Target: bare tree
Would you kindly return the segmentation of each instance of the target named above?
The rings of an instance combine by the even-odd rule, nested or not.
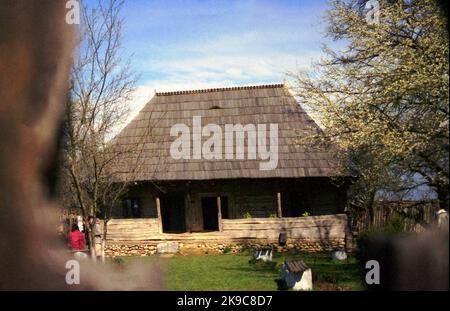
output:
[[[138,158],[139,149],[135,145],[128,148],[114,146],[112,138],[119,127],[125,123],[130,111],[126,104],[132,97],[138,76],[130,70],[130,62],[122,60],[121,49],[121,40],[124,21],[120,14],[123,4],[121,0],[97,1],[96,9],[91,11],[86,7],[82,8],[82,21],[79,33],[78,49],[75,54],[71,75],[71,87],[66,109],[65,135],[62,172],[68,185],[62,188],[68,191],[64,195],[80,208],[84,218],[91,216],[95,219],[100,213],[104,220],[103,241],[105,241],[107,232],[107,222],[111,215],[111,209],[126,191],[128,185],[126,181],[117,183],[117,171],[113,169],[119,159],[129,152],[134,162],[128,162],[130,172],[138,171],[139,162]],[[93,247],[94,243],[93,226],[87,226],[92,255],[95,259]],[[142,139],[146,136],[143,132]]]

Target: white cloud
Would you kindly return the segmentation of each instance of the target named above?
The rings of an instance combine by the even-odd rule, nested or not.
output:
[[[133,52],[133,61],[136,71],[142,75],[133,100],[125,104],[129,105],[132,111],[129,120],[136,116],[139,111],[152,97],[156,91],[171,91],[259,84],[278,83],[288,80],[287,73],[306,70],[310,67],[311,63],[320,57],[320,41],[324,39],[320,33],[324,28],[319,19],[327,5],[323,2],[319,3],[299,2],[290,3],[258,1],[240,1],[214,5],[200,2],[170,4],[153,0],[151,4],[137,2],[126,6],[128,14],[126,32],[127,37],[126,48]]]
[[[314,58],[312,55],[305,55],[300,59],[294,55],[284,54],[269,54],[262,56],[246,56],[210,55],[202,57],[188,58],[155,62],[150,62],[144,65],[145,70],[164,73],[164,82],[169,83],[172,81],[197,81],[201,84],[215,82],[224,82],[228,80],[238,83],[245,83],[271,80],[275,82],[282,81],[285,77],[288,71],[302,70],[308,68]],[[154,85],[154,80],[149,82]]]
[[[307,34],[304,29],[300,34],[273,32],[262,33],[258,32],[250,32],[231,35],[226,35],[207,40],[202,40],[187,45],[171,46],[169,50],[170,57],[144,62],[143,69],[154,73],[160,73],[167,75],[169,79],[179,76],[190,76],[194,79],[211,79],[219,81],[229,79],[239,82],[246,80],[260,81],[273,79],[282,80],[287,71],[293,71],[309,67],[311,61],[317,59],[320,51],[318,47],[313,50],[301,49],[301,42],[307,41]],[[300,45],[297,52],[287,52],[286,46],[293,44]]]
[[[141,62],[140,67],[144,74],[148,74],[152,77],[138,86],[132,101],[129,102],[132,112],[128,121],[131,121],[151,98],[155,92],[225,87],[242,85],[272,83],[279,83],[285,81],[287,72],[293,72],[307,69],[321,55],[315,50],[303,50],[299,55],[282,50],[283,42],[290,43],[293,39],[291,34],[268,33],[263,36],[257,33],[242,33],[233,36],[227,35],[207,41],[193,43],[188,46],[181,45],[171,46],[170,55],[161,59]]]
[[[283,82],[290,67],[293,71],[306,67],[306,62],[299,64],[294,57],[287,56],[280,58],[257,58],[249,59],[245,57],[228,57],[180,60],[169,64],[156,64],[149,66],[155,70],[161,70],[165,68],[166,78],[157,80],[151,80],[137,87],[133,97],[126,105],[130,105],[131,113],[126,123],[132,120],[145,105],[146,103],[150,101],[156,91],[160,92],[211,88],[228,87],[246,84],[277,83]]]

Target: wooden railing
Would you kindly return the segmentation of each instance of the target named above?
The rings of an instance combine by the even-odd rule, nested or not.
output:
[[[298,239],[310,239],[314,240],[335,239],[345,238],[348,225],[347,215],[343,214],[337,214],[333,215],[314,216],[302,217],[270,218],[227,219],[223,219],[222,222],[223,233],[233,238],[240,238],[271,239],[275,240],[278,239],[280,232],[285,232],[289,238]]]
[[[113,219],[109,221],[107,227],[108,231],[107,238],[109,240],[132,241],[147,240],[158,233],[158,218],[140,218],[138,219]]]
[[[269,218],[222,219],[221,231],[213,232],[217,238],[232,239],[253,239],[278,240],[280,232],[285,232],[288,238],[295,239],[304,239],[325,241],[335,239],[342,239],[346,236],[348,225],[347,215],[343,214],[330,215],[301,217]],[[158,218],[148,218],[144,219],[113,219],[108,222],[108,232],[107,239],[111,241],[144,241],[154,239],[161,235],[159,231],[159,223]],[[184,239],[189,237],[183,234]],[[193,237],[197,233],[192,233]]]

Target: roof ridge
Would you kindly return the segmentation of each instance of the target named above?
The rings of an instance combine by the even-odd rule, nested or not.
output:
[[[214,92],[243,90],[256,89],[277,88],[284,87],[284,83],[278,83],[280,84],[275,84],[255,85],[241,86],[229,87],[215,88],[203,89],[199,89],[179,91],[158,92],[154,92],[156,96],[160,96],[181,95],[194,94]]]

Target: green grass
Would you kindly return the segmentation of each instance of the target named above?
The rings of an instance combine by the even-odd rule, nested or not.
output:
[[[248,263],[251,258],[250,253],[240,253],[238,254],[206,255],[202,256],[183,256],[179,255],[168,258],[162,258],[157,256],[141,257],[123,257],[125,266],[132,261],[137,261],[159,265],[166,274],[166,289],[186,291],[195,290],[222,290],[226,291],[239,290],[269,291],[278,289],[279,269],[285,259],[301,259],[311,268],[315,277],[314,284],[315,290],[334,289],[335,285],[347,290],[363,290],[364,286],[361,280],[357,260],[352,258],[342,262],[332,260],[328,254],[274,254],[273,263]]]

